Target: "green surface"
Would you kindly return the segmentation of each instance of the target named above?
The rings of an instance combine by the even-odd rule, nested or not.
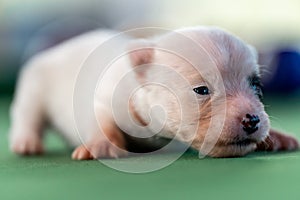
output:
[[[195,153],[187,153],[171,165],[161,170],[145,174],[129,174],[116,171],[105,166],[96,161],[71,161],[70,153],[65,147],[62,141],[53,134],[47,138],[48,153],[40,157],[19,157],[12,154],[8,151],[7,132],[9,126],[8,109],[10,98],[3,96],[0,100],[0,132],[1,136],[0,145],[0,200],[14,199],[82,199],[190,199],[300,199],[300,152],[280,153],[254,153],[242,158],[220,159],[205,158],[200,160]],[[297,134],[300,139],[300,126],[299,121],[300,105],[299,96],[282,99],[267,98],[268,110],[274,126]],[[153,163],[153,157],[146,157],[142,158],[131,158],[133,162],[142,159]]]

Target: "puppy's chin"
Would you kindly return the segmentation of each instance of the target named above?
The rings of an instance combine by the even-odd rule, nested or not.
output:
[[[208,155],[212,157],[220,157],[218,158],[227,157],[238,157],[243,156],[253,151],[257,148],[257,146],[256,142],[252,141],[244,140],[246,141],[234,142],[226,144],[216,144],[212,150],[210,151]]]

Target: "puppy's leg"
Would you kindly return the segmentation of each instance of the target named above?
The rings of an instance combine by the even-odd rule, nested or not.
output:
[[[120,131],[118,127],[113,124],[109,123],[111,124],[106,124],[105,127],[102,127],[104,133],[100,133],[92,135],[91,137],[86,143],[79,146],[73,151],[72,155],[72,159],[77,160],[85,160],[103,158],[116,158],[123,157],[127,155],[126,146],[126,142],[122,132]]]
[[[265,140],[265,141],[258,143],[257,147],[257,151],[280,151],[291,150],[295,150],[299,148],[299,144],[297,140],[294,137],[286,135],[275,130],[271,129],[269,133],[269,135]]]
[[[43,152],[42,135],[43,121],[44,123],[43,112],[43,105],[42,86],[43,82],[39,81],[39,75],[34,70],[30,69],[26,69],[22,74],[20,79],[18,85],[13,104],[11,110],[11,121],[12,123],[9,137],[10,141],[10,147],[12,151],[18,154],[24,155],[39,154]]]

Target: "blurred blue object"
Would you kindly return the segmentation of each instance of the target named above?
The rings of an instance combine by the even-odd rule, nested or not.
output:
[[[282,94],[294,93],[295,92],[300,91],[300,52],[296,50],[292,49],[280,49],[274,56],[272,61],[270,65],[270,69],[272,70],[270,76],[265,80],[268,80],[264,82],[264,88],[266,92]]]

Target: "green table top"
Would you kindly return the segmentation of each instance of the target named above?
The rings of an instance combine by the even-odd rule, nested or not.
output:
[[[130,174],[117,171],[109,168],[97,161],[74,161],[70,159],[70,153],[66,148],[62,140],[53,134],[48,134],[46,144],[48,151],[45,155],[38,157],[19,157],[8,152],[7,133],[9,126],[8,109],[11,98],[7,97],[0,97],[0,104],[0,196],[0,200],[13,199],[41,199],[45,200],[50,199],[141,199],[247,199],[300,199],[300,152],[278,153],[254,153],[242,158],[218,159],[209,158],[199,159],[195,152],[187,152],[179,159],[169,166],[161,170],[144,174]],[[300,139],[300,126],[299,122],[300,104],[300,97],[290,97],[285,99],[275,98],[267,98],[267,110],[271,117],[273,126],[293,133]],[[134,162],[141,160],[152,163],[156,158],[152,156],[147,157],[129,158]]]

